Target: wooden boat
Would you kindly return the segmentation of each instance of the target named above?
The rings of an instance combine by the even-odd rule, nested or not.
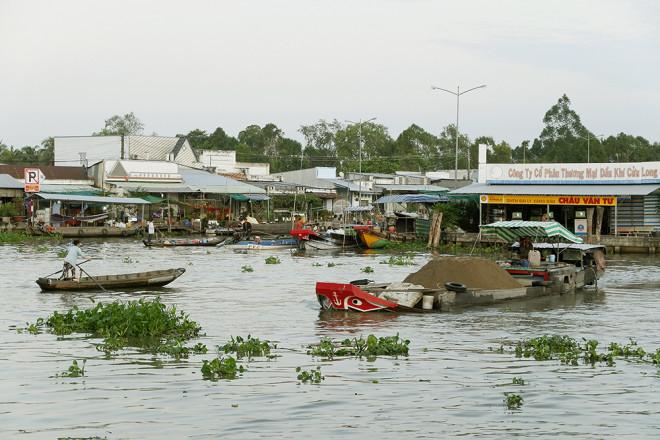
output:
[[[287,239],[270,239],[255,241],[257,240],[243,240],[225,246],[234,250],[267,250],[286,249],[295,248],[297,245],[297,240],[293,238]]]
[[[180,276],[185,272],[185,268],[177,268],[175,269],[159,270],[153,271],[113,275],[107,275],[91,277],[81,277],[79,281],[71,279],[43,278],[36,279],[36,283],[40,286],[43,291],[73,291],[102,290],[100,286],[107,290],[130,288],[143,288],[160,287],[169,284]]]
[[[107,226],[52,226],[48,225],[40,228],[30,228],[31,235],[39,235],[58,234],[65,238],[79,238],[116,237],[128,237],[136,235],[141,229],[139,226],[123,228]]]
[[[365,226],[360,225],[354,226],[354,230],[355,230],[360,240],[361,244],[365,247],[369,249],[380,249],[385,247],[389,242],[385,235],[379,232],[374,231],[371,226]]]
[[[321,235],[314,231],[309,229],[295,229],[290,231],[290,234],[297,240],[298,248],[301,249],[328,250],[337,250],[348,249],[357,247],[357,242],[353,239],[343,239],[340,237],[333,237],[327,234]]]
[[[166,247],[189,246],[216,246],[224,241],[224,239],[214,237],[212,238],[178,238],[158,239],[149,241],[145,239],[143,242],[145,246],[152,247]]]

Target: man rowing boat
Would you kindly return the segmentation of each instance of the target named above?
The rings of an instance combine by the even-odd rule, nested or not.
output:
[[[64,264],[61,279],[65,279],[72,278],[77,281],[79,280],[79,277],[76,277],[76,268],[78,257],[87,258],[82,252],[79,246],[81,241],[76,239],[68,248],[67,253],[64,259]]]

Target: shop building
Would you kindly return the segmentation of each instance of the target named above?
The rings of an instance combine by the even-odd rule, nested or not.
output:
[[[452,191],[456,194],[474,194],[480,197],[480,223],[485,224],[503,220],[555,220],[579,235],[652,235],[660,232],[660,162],[623,163],[517,164],[486,164],[486,146],[482,145],[480,149],[479,179],[477,183]]]

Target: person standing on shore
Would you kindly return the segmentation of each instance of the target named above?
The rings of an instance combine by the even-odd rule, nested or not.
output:
[[[69,247],[66,255],[64,259],[64,264],[62,272],[62,279],[68,279],[70,274],[72,279],[78,281],[80,276],[76,277],[76,269],[77,261],[78,257],[87,258],[82,252],[79,246],[81,241],[76,239]]]
[[[147,224],[147,231],[148,235],[147,239],[148,243],[152,243],[151,242],[154,237],[155,233],[155,227],[153,221],[153,219],[150,219]]]

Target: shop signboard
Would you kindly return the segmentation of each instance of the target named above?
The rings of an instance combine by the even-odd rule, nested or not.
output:
[[[561,164],[485,164],[485,181],[490,184],[645,184],[660,183],[660,162],[641,162],[639,163],[583,163]]]
[[[43,175],[40,169],[36,168],[24,168],[24,192],[40,192],[40,185],[43,178]]]
[[[582,236],[587,235],[587,219],[577,219],[577,218],[573,221],[575,221],[575,229],[574,231],[575,235]]]
[[[617,206],[617,197],[613,196],[568,196],[520,195],[480,195],[480,202],[483,204],[497,204],[542,205],[588,206]]]

